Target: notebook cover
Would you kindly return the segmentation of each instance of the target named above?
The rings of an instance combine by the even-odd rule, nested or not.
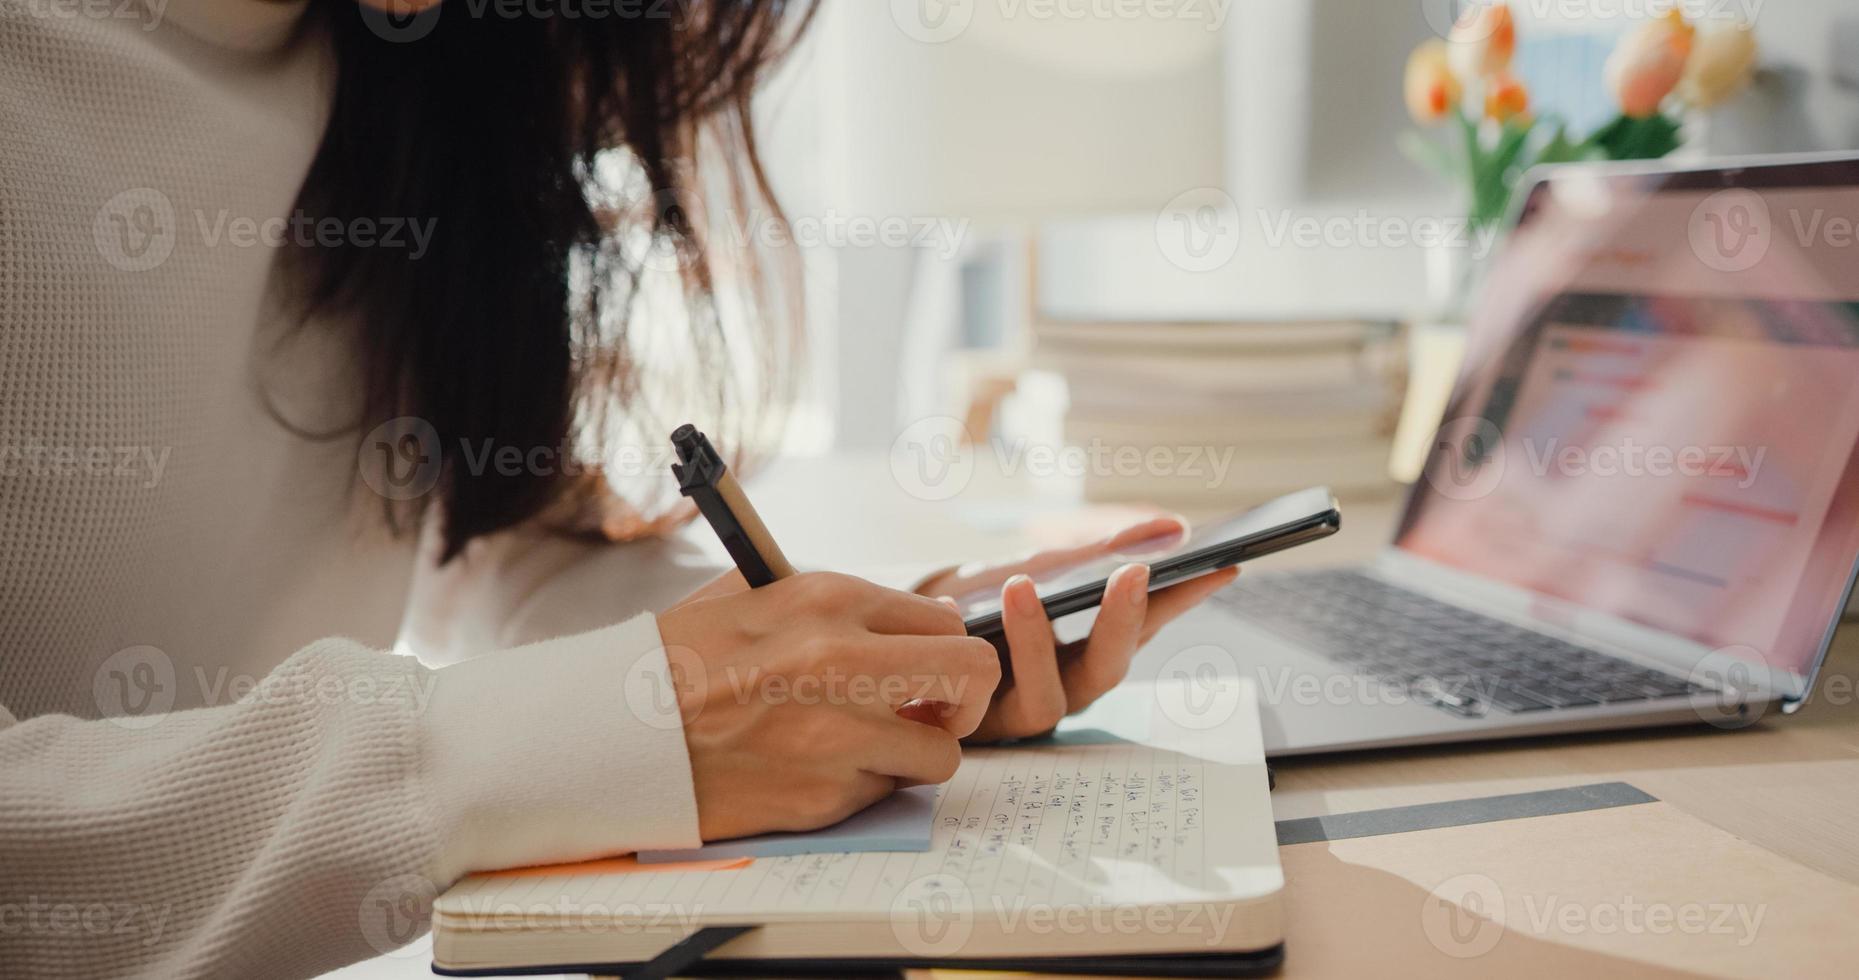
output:
[[[681,971],[681,975],[708,977],[801,976],[821,978],[891,976],[904,969],[944,969],[1057,974],[1083,976],[1135,976],[1165,978],[1243,977],[1264,976],[1277,972],[1285,957],[1283,944],[1255,952],[1135,956],[944,959],[895,958],[766,960],[730,959],[705,960]],[[433,966],[435,975],[458,977],[528,976],[584,973],[596,976],[624,976],[640,962],[596,964],[566,964],[515,969],[453,970]]]

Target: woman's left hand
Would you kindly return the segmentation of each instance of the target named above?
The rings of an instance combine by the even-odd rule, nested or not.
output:
[[[1011,681],[1004,680],[982,723],[969,739],[982,742],[1038,735],[1052,730],[1064,716],[1080,711],[1122,681],[1136,651],[1162,627],[1235,579],[1238,568],[1225,569],[1149,594],[1147,564],[1125,564],[1112,575],[1089,638],[1059,645],[1030,577],[1118,554],[1162,550],[1178,542],[1187,531],[1178,519],[1165,517],[1144,521],[1092,545],[1041,553],[1019,562],[975,570],[962,568],[940,575],[917,587],[921,594],[940,597],[968,595],[984,589],[1001,588],[1002,618],[1012,671]]]

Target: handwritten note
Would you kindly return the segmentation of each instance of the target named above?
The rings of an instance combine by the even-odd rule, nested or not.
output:
[[[754,921],[840,914],[858,917],[887,912],[927,882],[960,889],[968,902],[994,904],[1184,903],[1273,892],[1282,887],[1252,688],[1242,679],[1244,699],[1227,718],[1191,729],[1187,737],[1151,744],[1122,741],[971,750],[936,802],[930,847],[924,853],[840,853],[761,858],[742,870],[572,877],[555,884],[589,902],[612,908],[697,907],[709,921]],[[463,913],[496,899],[496,879],[469,879],[440,899],[439,908]],[[1156,690],[1140,686],[1122,697],[1157,697]],[[1219,814],[1219,832],[1210,834],[1208,814]]]

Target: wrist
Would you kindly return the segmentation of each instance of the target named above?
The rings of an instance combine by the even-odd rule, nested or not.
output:
[[[682,722],[669,681],[671,671],[654,617],[647,615],[613,627],[492,654],[441,670],[423,724],[422,769],[441,840],[440,881],[471,871],[588,859],[644,848],[687,847],[698,843],[696,808]]]

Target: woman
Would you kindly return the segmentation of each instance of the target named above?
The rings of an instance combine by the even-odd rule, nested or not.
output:
[[[539,17],[534,6],[458,3],[391,20],[342,0],[171,0],[143,7],[0,5],[0,529],[0,976],[310,976],[410,939],[370,926],[375,905],[425,896],[472,870],[552,862],[830,823],[903,784],[947,779],[962,740],[1038,733],[1117,683],[1141,639],[1228,579],[1220,576],[1146,598],[1144,568],[1119,571],[1093,635],[1064,666],[1022,567],[938,576],[920,590],[932,596],[1003,587],[1014,681],[1002,688],[995,654],[943,602],[842,576],[808,574],[753,592],[728,575],[673,605],[661,593],[681,562],[648,508],[606,500],[603,480],[556,465],[485,466],[445,447],[558,447],[619,431],[667,432],[663,378],[646,375],[634,300],[640,234],[671,248],[688,290],[684,386],[716,395],[696,418],[718,432],[780,400],[783,344],[775,331],[750,336],[751,354],[724,349],[697,192],[725,161],[724,200],[762,191],[747,108],[752,88],[810,16],[803,3],[688,0],[584,8],[579,17]],[[731,680],[755,674],[790,681],[830,675],[908,681],[910,694],[810,701],[742,696]],[[402,634],[435,659],[484,652],[438,671],[385,651]],[[1174,530],[1163,521],[1070,556],[1093,555]],[[621,147],[632,184],[605,186],[598,174]],[[740,363],[769,364],[754,386],[720,383]],[[730,281],[759,281],[740,263]]]

